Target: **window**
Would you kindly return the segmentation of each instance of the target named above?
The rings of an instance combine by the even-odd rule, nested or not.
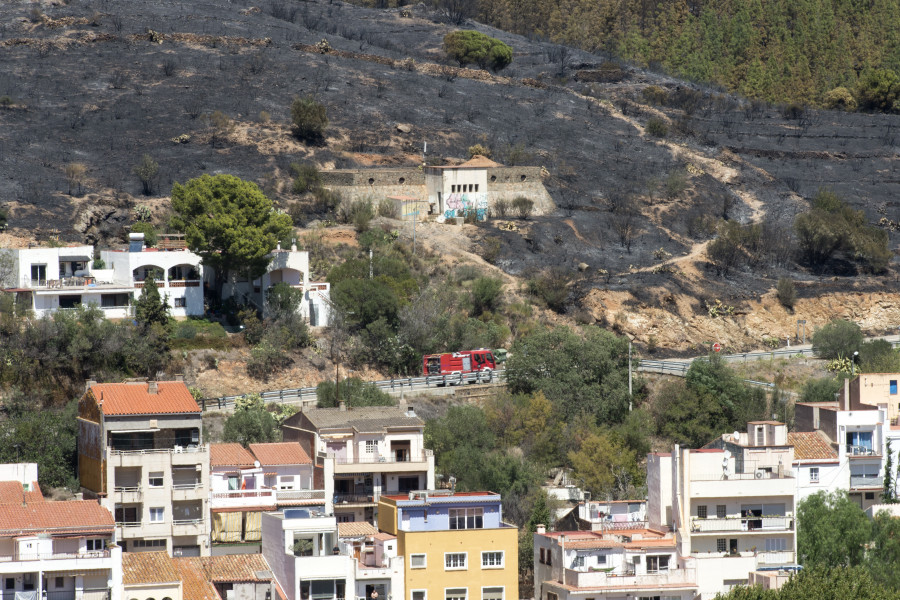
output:
[[[483,508],[477,508],[455,509],[450,508],[449,511],[449,522],[451,530],[462,529],[468,529],[483,528]]]
[[[23,589],[26,591],[34,591],[34,573],[23,573]]]
[[[5,586],[4,584],[5,589],[10,590],[14,590],[15,588],[15,578],[10,577],[6,577],[8,578],[5,578]]]
[[[865,500],[874,500],[875,495],[874,492],[866,492],[865,495]]]
[[[377,443],[375,440],[366,440],[365,445],[365,450],[366,454],[372,455],[376,453]]]
[[[445,553],[445,570],[463,570],[467,568],[466,562],[467,560],[467,553]]]
[[[890,395],[896,395],[898,394],[897,385],[897,380],[891,380],[889,381]]]
[[[232,491],[240,489],[240,482],[238,476],[228,476],[228,489]]]
[[[544,548],[540,548],[540,563],[544,564],[545,562],[545,550]]]
[[[756,446],[760,446],[764,445],[764,427],[760,426],[756,426]]]
[[[87,539],[86,542],[86,551],[101,551],[105,549],[105,539]]]
[[[669,555],[663,555],[659,556],[647,556],[647,573],[659,573],[668,571],[668,567]]]
[[[120,294],[101,294],[101,307],[105,308],[124,307],[129,306],[131,295],[126,293]]]
[[[719,552],[725,552],[727,548],[726,541],[726,539],[722,538],[720,538],[716,540],[716,551]]]
[[[65,578],[60,576],[56,576],[55,578],[54,576],[54,587],[58,589],[64,588],[65,584]]]
[[[164,476],[163,472],[149,472],[148,485],[151,487],[163,487],[164,483]]]
[[[427,600],[427,590],[411,590],[411,600]]]
[[[585,557],[582,555],[578,556],[575,556],[572,562],[571,569],[583,568],[585,564]]]
[[[697,508],[697,517],[700,518],[707,518],[708,513],[707,512],[707,506],[705,505],[698,505]]]
[[[475,184],[474,187],[474,191],[477,192],[479,191],[479,184]]]
[[[809,479],[810,483],[819,483],[819,467],[812,467],[809,471]]]
[[[150,518],[150,522],[162,522],[164,519],[164,507],[151,507],[149,510]]]
[[[174,298],[174,307],[177,308],[185,308],[186,306],[186,298],[182,297],[178,297]]]
[[[31,278],[33,282],[42,282],[46,281],[46,264],[31,264]]]
[[[503,600],[504,596],[504,587],[482,587],[482,600]]]
[[[426,554],[410,554],[410,569],[417,569],[426,568],[427,564],[426,558]]]
[[[547,595],[547,600],[558,600],[558,596],[556,593],[548,592]]]
[[[167,546],[167,540],[163,539],[145,539],[143,540],[140,539],[129,542],[131,548],[158,548],[165,549]]]
[[[482,559],[482,568],[502,568],[504,565],[504,551],[489,551],[481,553]],[[543,554],[543,549],[540,550]]]
[[[766,552],[786,551],[787,547],[787,540],[784,538],[766,538],[765,541],[765,548]]]
[[[467,600],[467,588],[447,588],[445,591],[445,600]]]
[[[721,519],[726,518],[727,514],[727,509],[726,505],[717,505],[716,510],[716,516]]]
[[[600,554],[596,556],[597,560],[597,564],[606,564],[607,560],[607,558],[606,554]]]

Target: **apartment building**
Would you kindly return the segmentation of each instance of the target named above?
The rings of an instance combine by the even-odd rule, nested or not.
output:
[[[556,529],[562,531],[613,531],[623,529],[640,529],[647,526],[648,521],[646,500],[611,500],[605,501],[587,500],[580,503],[556,521]]]
[[[143,233],[130,234],[130,247],[124,251],[103,250],[100,254],[105,264],[103,269],[93,268],[94,247],[90,245],[50,248],[35,248],[4,250],[14,258],[15,283],[7,290],[15,295],[19,306],[33,311],[39,317],[61,309],[70,309],[80,305],[93,305],[101,309],[107,318],[125,318],[131,315],[131,302],[140,295],[145,280],[150,274],[155,278],[162,297],[167,297],[171,316],[180,317],[204,314],[201,258],[185,248],[183,242],[163,238],[158,248],[145,248]]]
[[[820,431],[788,433],[788,443],[794,448],[794,459],[792,464],[797,484],[797,499],[798,503],[814,493],[822,492],[831,493],[839,489],[848,489],[849,464],[840,462],[838,453],[826,435]]]
[[[54,502],[44,500],[37,483],[37,464],[0,465],[0,578],[4,600],[121,600],[121,549],[116,543],[114,522],[111,514],[95,501],[81,500]]]
[[[671,454],[652,454],[648,456],[648,515],[651,529],[667,525],[674,530],[679,541],[679,557],[694,557],[699,595],[705,599],[748,582],[752,573],[758,570],[788,570],[796,568],[796,483],[792,470],[793,448],[788,445],[785,425],[777,422],[749,422],[746,433],[728,434],[712,444],[726,447],[691,450],[675,446]]]
[[[393,494],[434,487],[434,457],[432,452],[424,448],[424,422],[412,410],[399,407],[364,407],[348,408],[343,405],[339,408],[307,409],[288,418],[282,428],[283,440],[298,443],[323,467],[326,511],[332,511],[339,522],[360,521],[375,522],[375,511],[381,494]]]
[[[593,598],[600,600],[629,600],[645,598],[672,600],[693,600],[698,588],[695,561],[692,557],[681,558],[678,554],[676,541],[672,533],[642,528],[627,529],[623,528],[613,531],[558,531],[549,533],[540,525],[534,535],[534,569],[535,597],[541,600],[569,600]]]
[[[261,512],[297,506],[302,506],[325,511],[325,492],[319,480],[319,489],[313,489],[315,478],[312,462],[299,443],[252,443],[248,449],[236,443],[210,444],[210,500],[213,552],[259,552],[261,539]]]
[[[353,597],[365,600],[370,600],[374,597],[381,599],[392,597],[403,598],[403,579],[404,559],[397,556],[397,541],[395,536],[379,531],[371,524],[364,522],[345,522],[337,524],[340,552],[354,558],[356,562],[355,569],[355,592]]]
[[[397,537],[397,553],[405,559],[404,585],[408,600],[514,600],[518,598],[518,532],[516,527],[503,522],[501,496],[492,492],[468,492],[454,493],[449,490],[428,490],[399,495],[382,495],[379,501],[378,526],[381,531]]]
[[[78,457],[81,486],[86,497],[96,498],[114,515],[117,539],[126,552],[164,550],[176,556],[209,555],[209,449],[202,442],[202,415],[199,407],[182,381],[144,382],[100,384],[90,381],[78,407]]]

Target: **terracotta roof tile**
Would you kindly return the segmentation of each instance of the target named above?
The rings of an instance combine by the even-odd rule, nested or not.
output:
[[[838,460],[838,454],[826,440],[816,432],[793,432],[788,434],[788,444],[794,446],[794,455],[796,460]]]
[[[584,549],[607,548],[614,548],[623,547],[623,543],[614,540],[602,539],[594,539],[592,540],[578,540],[571,542],[566,541],[564,545],[566,549]]]
[[[136,585],[181,582],[181,580],[173,564],[173,559],[163,550],[162,552],[128,552],[122,553],[123,585]]]
[[[204,574],[213,582],[236,582],[269,581],[273,579],[270,568],[262,554],[245,554],[241,555],[228,555],[204,557],[198,560],[202,562]],[[263,573],[267,573],[267,576],[259,577]]]
[[[23,485],[17,481],[0,481],[0,503],[18,504],[44,501],[44,498],[36,481],[30,485],[31,491],[25,491]]]
[[[388,541],[396,539],[396,536],[388,533],[380,531],[373,536],[374,539],[379,540]]]
[[[266,443],[250,444],[250,450],[262,466],[279,465],[313,464],[311,459],[299,443],[295,442],[285,442],[281,443]]]
[[[92,384],[91,390],[104,415],[173,414],[200,413],[201,409],[183,382],[157,382],[158,394],[148,394],[148,382]]]
[[[114,529],[114,521],[111,513],[95,501],[71,501],[51,502],[43,501],[28,503],[0,504],[0,537],[9,537],[29,533],[73,534],[84,533],[111,533]]]
[[[210,445],[210,462],[211,466],[223,466],[254,467],[256,459],[251,452],[238,443],[221,443]]]
[[[205,574],[200,557],[178,557],[172,559],[172,563],[182,583],[182,592],[183,600],[221,600],[213,584]]]
[[[344,522],[337,524],[339,537],[352,537],[373,536],[379,531],[374,526],[367,522]]]

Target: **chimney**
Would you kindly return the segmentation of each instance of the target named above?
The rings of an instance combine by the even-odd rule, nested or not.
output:
[[[291,250],[293,252],[297,252],[297,250],[296,239],[292,239]]]
[[[184,375],[182,374],[176,374],[175,377],[175,381],[182,382],[184,381]]]
[[[149,381],[148,384],[148,394],[153,395],[157,395],[158,393],[158,382],[156,381]]]
[[[544,524],[539,524],[535,526],[537,527],[535,532],[539,534],[545,534],[546,532],[546,528]]]
[[[91,387],[97,383],[96,381],[91,379],[87,379],[85,382],[85,392],[89,391]]]
[[[411,418],[415,418],[416,414],[414,409],[412,406],[408,406],[406,410],[406,416]]]
[[[844,379],[843,402],[842,410],[850,411],[850,380],[847,378]]]
[[[280,240],[277,244],[277,248],[276,251],[281,251],[281,247]]]
[[[339,410],[342,411],[346,411],[347,409],[345,401],[341,400],[339,403]]]

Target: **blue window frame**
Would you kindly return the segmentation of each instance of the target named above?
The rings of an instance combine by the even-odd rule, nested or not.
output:
[[[890,391],[890,395],[897,395],[898,391],[897,386],[897,380],[890,380],[889,383]]]

